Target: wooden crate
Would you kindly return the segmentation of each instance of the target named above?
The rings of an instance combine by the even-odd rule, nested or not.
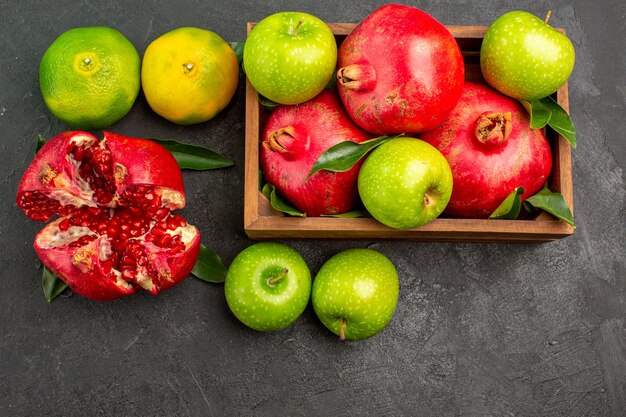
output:
[[[274,210],[267,199],[259,191],[259,147],[263,125],[263,109],[259,102],[257,92],[247,80],[246,91],[244,229],[249,237],[257,239],[286,238],[356,238],[379,239],[404,239],[426,241],[487,242],[512,242],[535,243],[551,241],[571,235],[574,231],[573,227],[544,212],[532,218],[521,220],[499,220],[439,218],[421,227],[407,230],[399,230],[388,227],[371,218],[360,218],[348,219],[321,217],[287,217]],[[573,213],[573,188],[570,144],[553,130],[547,129],[547,135],[553,153],[553,167],[548,183],[550,189],[563,194]],[[488,27],[482,26],[447,26],[456,39],[463,53],[466,66],[466,80],[482,81],[479,62],[480,44]],[[352,23],[330,23],[330,27],[336,37],[338,44],[357,26]],[[568,89],[566,83],[556,93],[557,100],[564,109],[569,110]],[[248,23],[249,32],[255,23]]]

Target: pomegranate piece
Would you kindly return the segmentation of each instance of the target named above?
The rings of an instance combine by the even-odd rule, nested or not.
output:
[[[265,126],[260,152],[260,162],[266,180],[270,183],[299,210],[310,216],[319,216],[323,214],[337,214],[352,210],[358,201],[357,179],[360,162],[347,172],[321,171],[306,179],[315,162],[323,152],[337,143],[350,140],[359,143],[372,137],[352,122],[345,112],[335,90],[326,89],[316,97],[304,103],[293,106],[279,106],[274,109]]]
[[[377,9],[358,25],[355,29],[341,44],[338,53],[337,87],[346,110],[355,123],[367,131],[378,135],[421,132],[435,127],[443,122],[458,100],[461,94],[465,71],[463,57],[456,41],[447,28],[425,12],[409,6],[389,3]]]
[[[18,189],[17,204],[32,220],[48,221],[55,216],[61,216],[47,225],[36,235],[34,247],[43,264],[79,294],[95,300],[110,300],[134,293],[137,288],[142,288],[154,294],[179,282],[191,272],[199,253],[200,237],[196,228],[171,211],[185,206],[184,189],[181,172],[171,153],[159,144],[146,140],[126,137],[105,132],[102,141],[87,132],[65,132],[49,140],[38,153],[24,174]]]
[[[453,172],[453,188],[452,195],[445,212],[453,217],[474,218],[487,218],[516,187],[523,186],[525,191],[521,198],[524,199],[538,192],[546,182],[552,167],[551,149],[542,129],[531,129],[529,116],[520,103],[482,84],[466,82],[461,98],[447,120],[437,128],[421,134],[420,138],[438,148],[447,159]]]

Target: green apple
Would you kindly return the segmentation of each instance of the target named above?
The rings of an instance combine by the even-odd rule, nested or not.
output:
[[[340,336],[341,340],[356,340],[368,338],[378,333],[388,325],[394,313],[399,293],[399,281],[396,269],[390,260],[379,252],[369,249],[350,249],[334,255],[320,269],[313,282],[312,303],[317,316],[328,329]]]
[[[243,63],[246,74],[251,84],[260,94],[273,101],[282,104],[298,104],[313,98],[320,93],[334,76],[337,62],[337,46],[333,33],[323,21],[312,15],[300,12],[281,12],[266,17],[253,27],[245,43],[243,57]]]
[[[408,137],[401,137],[386,142],[374,150],[364,162],[360,170],[358,180],[358,191],[364,206],[375,219],[390,227],[404,229],[419,227],[431,221],[440,215],[445,208],[451,196],[453,183],[451,169],[445,157],[433,146],[421,140]]]
[[[529,101],[545,97],[553,93],[567,81],[574,67],[575,53],[572,43],[566,36],[534,15],[524,11],[512,11],[497,18],[489,27],[484,37],[480,52],[480,64],[484,78],[492,87],[513,98]]]
[[[238,254],[229,267],[224,285],[226,300],[229,307],[235,316],[243,323],[253,329],[260,331],[272,331],[281,329],[293,323],[302,313],[308,303],[311,291],[311,274],[303,258],[293,249],[283,244],[268,242],[261,242],[248,247]]]

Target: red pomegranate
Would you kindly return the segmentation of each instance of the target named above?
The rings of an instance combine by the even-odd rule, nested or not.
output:
[[[105,132],[102,141],[87,132],[72,131],[63,133],[49,140],[37,154],[22,178],[17,192],[17,204],[32,220],[47,221],[55,215],[60,217],[43,227],[34,240],[35,251],[45,265],[77,293],[95,300],[110,300],[134,293],[136,288],[143,288],[154,294],[178,283],[190,273],[198,256],[200,240],[199,232],[180,216],[172,214],[172,210],[184,207],[185,199],[181,172],[171,153],[160,145],[147,140],[126,137]]]
[[[453,217],[474,218],[487,218],[516,187],[523,186],[525,191],[521,199],[531,196],[541,189],[550,174],[552,162],[551,151],[543,130],[530,128],[529,116],[520,103],[482,84],[466,82],[460,100],[445,122],[435,129],[421,134],[421,138],[439,149],[449,162],[453,173],[453,192],[445,212]]]
[[[260,151],[260,162],[266,180],[270,183],[299,210],[310,216],[319,216],[323,214],[337,214],[352,210],[358,201],[357,178],[360,164],[345,172],[321,171],[306,179],[315,162],[323,152],[337,143],[350,140],[359,143],[372,137],[356,126],[345,113],[335,90],[326,89],[316,97],[304,103],[293,106],[279,106],[273,111],[266,124]]]
[[[433,128],[443,122],[460,97],[464,78],[464,64],[461,52],[454,38],[445,26],[423,11],[406,5],[388,4],[377,9],[358,25],[355,29],[342,43],[338,51],[338,62],[337,83],[340,96],[348,113],[355,123],[367,131],[377,134],[391,134],[419,132]]]

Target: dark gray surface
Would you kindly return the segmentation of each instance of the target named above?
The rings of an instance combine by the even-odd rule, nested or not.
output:
[[[506,11],[520,8],[542,16],[550,6],[553,25],[565,27],[577,50],[577,63],[570,81],[571,110],[578,132],[579,147],[573,152],[576,233],[567,239],[543,245],[472,244],[342,241],[287,241],[302,253],[314,274],[325,260],[342,249],[372,245],[392,259],[401,274],[401,293],[396,313],[388,329],[368,341],[342,344],[320,324],[310,306],[294,326],[272,334],[257,333],[242,326],[228,311],[221,287],[190,278],[156,298],[143,294],[107,303],[92,302],[78,296],[63,296],[49,304],[43,298],[32,240],[40,225],[28,220],[13,203],[17,184],[32,155],[34,139],[39,132],[49,137],[68,129],[47,111],[38,89],[38,63],[45,49],[61,32],[76,26],[106,25],[119,29],[142,52],[159,35],[178,26],[197,26],[213,30],[229,41],[245,39],[245,21],[259,20],[272,12],[297,9],[312,12],[327,21],[359,21],[383,2],[367,0],[358,2],[227,1],[225,6],[210,1],[144,2],[143,7],[123,1],[4,1],[0,1],[0,162],[4,200],[0,214],[2,289],[0,293],[0,416],[230,415],[257,416],[297,415],[446,416],[623,416],[626,402],[626,335],[624,183],[626,112],[626,6],[622,0],[597,2],[435,1],[410,2],[449,24],[487,24]],[[189,204],[183,215],[202,230],[204,243],[217,251],[227,263],[251,241],[242,233],[243,192],[244,94],[242,81],[234,101],[215,120],[193,127],[176,127],[152,113],[141,95],[129,115],[109,130],[133,136],[169,137],[205,145],[232,157],[237,166],[226,170],[184,174]]]

